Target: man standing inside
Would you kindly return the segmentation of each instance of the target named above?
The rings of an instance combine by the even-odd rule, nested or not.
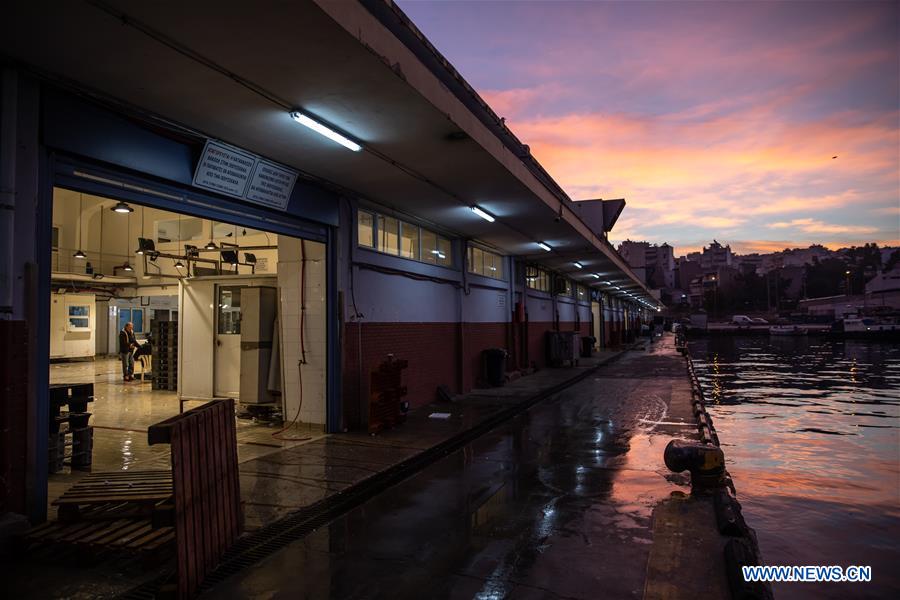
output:
[[[134,359],[133,352],[138,346],[133,330],[133,323],[128,322],[119,333],[119,352],[122,363],[123,375],[124,381],[133,381],[134,363]]]

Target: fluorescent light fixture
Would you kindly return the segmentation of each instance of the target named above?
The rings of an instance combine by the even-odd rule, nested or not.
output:
[[[86,255],[83,251],[79,249],[73,254],[73,258],[80,259],[86,259]]]
[[[613,287],[617,290],[621,290],[622,289],[618,286],[615,286]]]
[[[550,252],[552,249],[549,245],[543,242],[537,242],[537,245],[542,249],[548,252]]]
[[[119,201],[116,205],[111,208],[112,211],[123,214],[130,213],[135,210],[125,202]]]
[[[362,151],[362,146],[358,143],[317,121],[305,114],[299,111],[294,111],[290,113],[292,119],[325,137],[330,139],[350,150],[357,152]]]
[[[583,266],[580,262],[576,261],[572,263],[576,268],[581,269],[583,268]]]
[[[489,222],[495,222],[495,217],[489,213],[478,206],[474,205],[470,207],[473,212],[485,220]]]
[[[608,285],[612,285],[611,282],[607,281],[604,281],[604,284]]]
[[[599,274],[595,273],[592,273],[591,276],[596,279],[598,279],[600,278]]]

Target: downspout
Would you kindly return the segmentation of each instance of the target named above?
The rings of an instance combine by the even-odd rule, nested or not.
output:
[[[468,279],[467,275],[468,271],[467,259],[468,255],[468,241],[461,241],[460,246],[462,260],[461,264],[462,266],[461,270],[462,284],[457,291],[458,307],[457,326],[457,385],[458,393],[464,393],[465,332],[464,315],[464,306],[465,296],[469,295]]]
[[[15,71],[4,67],[2,77],[2,101],[0,101],[0,237],[3,241],[0,260],[0,314],[8,315],[13,312],[13,296],[14,234],[16,198],[16,158],[17,96],[17,75]]]

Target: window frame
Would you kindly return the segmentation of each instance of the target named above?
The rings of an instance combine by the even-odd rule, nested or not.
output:
[[[357,247],[384,255],[424,264],[452,269],[456,269],[453,250],[453,241],[438,232],[415,223],[368,209],[358,208],[355,225],[356,243]],[[387,245],[382,243],[381,234],[381,223],[389,219],[397,222],[396,236],[397,240],[396,253],[384,249]],[[373,245],[368,245],[361,242],[359,234],[360,224],[360,213],[372,216],[371,224]],[[405,256],[403,250],[404,229],[415,228],[415,248],[411,256]],[[434,247],[426,248],[423,242],[426,238],[434,240]],[[392,231],[387,235],[394,235]]]

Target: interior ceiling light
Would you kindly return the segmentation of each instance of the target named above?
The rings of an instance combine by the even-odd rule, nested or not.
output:
[[[552,249],[549,245],[543,242],[537,242],[537,245],[542,249],[548,252],[550,252]]]
[[[596,279],[598,279],[600,278],[599,274],[595,273],[592,273],[591,276]]]
[[[572,263],[576,268],[581,269],[583,268],[583,265],[579,262],[576,261]]]
[[[80,259],[86,259],[86,255],[83,251],[79,249],[73,254],[73,258]]]
[[[116,205],[111,208],[111,210],[118,213],[125,214],[130,213],[135,210],[125,202],[119,201]]]
[[[216,250],[217,246],[214,241],[211,240],[203,247],[207,250]]]
[[[123,270],[127,272],[131,272],[133,271],[133,267],[129,264],[131,263],[126,262],[122,267]]]
[[[314,119],[308,115],[298,111],[294,111],[289,114],[293,120],[303,125],[325,137],[355,152],[362,151],[362,146],[358,143]]]
[[[485,220],[489,222],[495,222],[495,217],[478,206],[471,206],[471,210],[476,214]]]
[[[185,268],[185,265],[180,261],[182,260],[178,260],[174,265],[175,268],[177,269],[181,269]]]

